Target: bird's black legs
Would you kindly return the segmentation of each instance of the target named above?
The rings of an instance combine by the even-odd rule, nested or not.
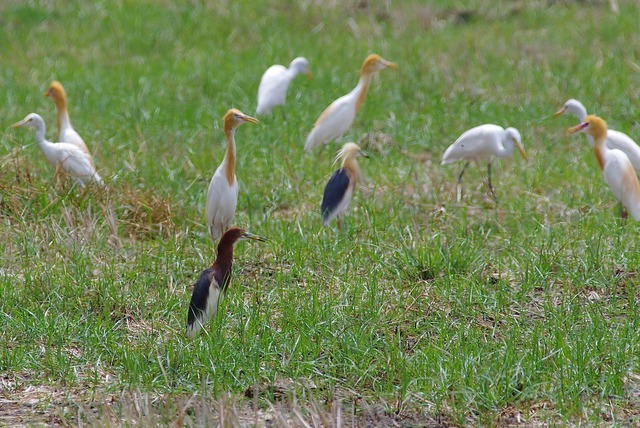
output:
[[[287,117],[284,106],[281,109],[282,114],[284,122],[284,123],[288,123]]]
[[[471,161],[467,161],[464,166],[458,177],[458,183],[459,185],[461,181],[464,173],[470,162]]]
[[[487,169],[488,175],[488,186],[492,197],[496,204],[498,203],[498,201],[491,183],[491,162],[489,162],[488,165]]]
[[[462,192],[461,181],[464,173],[470,162],[468,161],[467,161],[464,166],[458,177],[457,184],[457,201],[460,202],[462,194]]]

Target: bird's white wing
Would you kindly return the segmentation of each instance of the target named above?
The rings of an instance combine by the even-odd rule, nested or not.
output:
[[[103,181],[96,171],[92,161],[90,155],[73,144],[67,143],[56,143],[52,144],[52,151],[48,160],[57,171],[59,169],[79,183],[81,187],[85,186],[87,182],[92,181],[102,185]]]
[[[70,143],[57,143],[55,146],[55,159],[58,165],[60,165],[65,172],[75,177],[82,177],[89,178],[93,177],[96,173],[95,169],[88,154],[83,151],[76,146]]]
[[[187,337],[194,337],[201,329],[205,323],[216,315],[218,302],[221,293],[221,289],[215,277],[215,272],[211,267],[203,271],[195,285],[189,306],[186,333]]]
[[[230,186],[226,178],[223,164],[216,171],[210,183],[207,194],[206,211],[207,224],[213,241],[217,241],[222,235],[226,229],[230,227],[236,211],[238,194],[238,184],[236,178]]]
[[[287,79],[285,78],[287,69],[281,65],[273,65],[266,70],[261,79],[258,91],[258,105],[256,111],[257,114],[266,114],[270,113],[271,109],[276,106],[285,104],[286,94],[288,83]]]
[[[443,155],[442,164],[446,164],[460,160],[479,159],[485,159],[493,156],[493,151],[500,142],[500,136],[504,129],[498,125],[486,124],[469,129],[464,132],[453,144],[448,147]]]
[[[622,132],[609,129],[607,133],[607,146],[611,149],[618,149],[625,153],[636,171],[640,171],[640,147],[629,136]]]
[[[617,200],[625,206],[636,220],[640,220],[640,186],[633,166],[624,152],[615,149],[608,152],[606,161],[603,172],[605,180],[614,194]]]
[[[351,126],[355,118],[355,107],[349,96],[345,95],[335,101],[323,111],[317,120],[305,143],[305,150],[309,151],[321,144],[342,136]]]

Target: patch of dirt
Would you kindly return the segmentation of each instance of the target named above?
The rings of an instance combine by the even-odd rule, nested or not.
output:
[[[249,388],[241,395],[234,396],[225,394],[218,398],[205,394],[157,395],[135,391],[124,392],[118,396],[89,393],[80,389],[41,385],[27,385],[29,379],[17,380],[6,375],[0,378],[0,425],[16,427],[47,426],[54,427],[84,424],[91,426],[181,426],[222,426],[239,427],[244,426],[267,427],[408,427],[444,428],[461,426],[460,421],[445,411],[434,412],[433,403],[418,399],[409,399],[410,403],[398,403],[394,406],[382,403],[369,404],[352,392],[335,392],[333,401],[320,400],[314,397],[315,384],[303,379],[298,381],[286,380]],[[560,418],[552,402],[540,401],[507,406],[495,413],[491,425],[500,428],[536,428],[555,423],[572,426],[580,425],[580,421],[568,423]],[[626,397],[617,405],[612,404],[602,409],[602,423],[615,421],[623,426],[636,426],[640,420],[639,395],[640,376],[631,372],[627,378]],[[471,414],[464,418],[463,426],[484,426]],[[297,396],[300,385],[310,389]]]

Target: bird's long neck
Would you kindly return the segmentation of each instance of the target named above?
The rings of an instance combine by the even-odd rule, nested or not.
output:
[[[592,135],[594,140],[594,150],[597,161],[602,170],[604,170],[604,158],[608,149],[606,145],[606,131],[598,129],[594,135]]]
[[[354,88],[353,93],[357,95],[356,108],[356,113],[360,109],[366,98],[370,84],[372,76],[370,72],[363,71],[361,75],[360,79],[356,87]]]
[[[67,104],[64,95],[62,96],[55,96],[54,101],[56,106],[57,114],[57,123],[59,132],[61,133],[63,129],[67,129],[67,128],[71,127],[70,120],[67,108]]]
[[[225,132],[227,144],[226,147],[226,151],[224,160],[225,164],[225,174],[229,183],[233,184],[235,180],[235,173],[236,151],[236,147],[234,135],[235,133],[235,128],[229,127],[225,124]]]
[[[584,105],[582,103],[573,101],[575,102],[571,105],[570,110],[578,119],[580,122],[584,121],[587,115],[587,111]]]
[[[361,182],[361,174],[360,169],[358,163],[355,158],[345,158],[342,164],[342,168],[346,169],[352,177],[354,186],[360,182]]]
[[[291,82],[297,75],[301,73],[301,72],[302,71],[295,67],[290,66],[286,69],[285,76],[287,82]]]
[[[54,163],[55,153],[55,145],[45,139],[46,128],[43,123],[42,125],[36,127],[36,139],[38,146],[44,155],[48,162],[52,164]]]
[[[220,286],[222,290],[225,290],[228,284],[231,274],[232,270],[233,258],[233,245],[227,246],[218,245],[218,254],[216,260],[212,266],[215,271],[219,272],[221,280]]]
[[[500,158],[505,158],[509,157],[513,154],[514,148],[514,143],[512,139],[505,134],[502,134],[502,143],[499,148],[495,155]]]
[[[43,143],[45,146],[48,142],[45,139],[46,129],[44,125],[40,125],[42,126],[36,126],[36,141],[41,148],[42,148]]]

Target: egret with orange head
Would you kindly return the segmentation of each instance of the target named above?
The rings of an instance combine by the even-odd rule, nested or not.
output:
[[[88,154],[90,153],[84,141],[78,133],[74,129],[71,124],[67,107],[67,100],[66,93],[61,83],[57,81],[53,81],[47,91],[43,95],[52,99],[56,107],[57,112],[58,136],[58,141],[72,144],[77,146]]]
[[[205,323],[216,315],[220,294],[224,292],[228,286],[231,277],[233,260],[233,251],[235,243],[239,240],[246,239],[265,241],[265,239],[233,226],[223,234],[217,246],[217,257],[210,267],[203,271],[195,285],[189,305],[186,329],[186,335],[193,338],[201,329]]]
[[[258,120],[244,114],[236,109],[229,109],[223,118],[226,141],[226,150],[224,158],[212,177],[207,193],[206,206],[206,219],[211,238],[215,243],[231,224],[236,211],[238,195],[238,185],[235,172],[236,164],[236,153],[235,130],[242,124],[247,122],[257,124]]]
[[[397,65],[382,58],[376,54],[371,54],[365,60],[361,69],[361,76],[357,85],[352,91],[336,100],[332,103],[322,112],[308,136],[305,145],[305,150],[309,151],[323,143],[327,143],[334,139],[341,137],[351,126],[357,113],[365,101],[372,77],[379,71],[386,68],[397,68]]]
[[[636,171],[640,171],[640,146],[637,145],[634,140],[624,133],[611,129],[607,129],[606,142],[606,146],[610,149],[618,149],[625,153],[631,162]],[[584,121],[587,116],[587,111],[585,107],[580,101],[573,99],[569,99],[554,115],[554,117],[567,113],[573,113],[580,121]],[[588,140],[592,147],[594,147],[594,141],[592,135],[586,134]]]
[[[368,157],[366,153],[362,151],[358,145],[350,142],[345,144],[337,154],[336,161],[341,160],[341,167],[333,173],[325,188],[321,206],[322,222],[323,226],[327,226],[333,218],[337,218],[338,229],[342,224],[341,216],[348,208],[352,199],[356,185],[361,181],[361,174],[357,159],[358,156]]]
[[[605,121],[599,117],[594,115],[587,115],[580,124],[568,129],[568,134],[585,133],[593,138],[594,144],[594,152],[599,165],[603,173],[604,178],[618,201],[631,215],[636,220],[640,220],[640,185],[635,171],[631,162],[625,153],[618,149],[610,149],[607,144],[607,125]]]

